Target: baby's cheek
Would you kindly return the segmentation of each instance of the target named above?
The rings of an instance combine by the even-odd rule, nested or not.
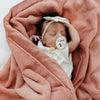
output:
[[[55,47],[56,45],[56,40],[55,40],[51,38],[52,39],[46,40],[48,41],[47,44],[49,47]]]

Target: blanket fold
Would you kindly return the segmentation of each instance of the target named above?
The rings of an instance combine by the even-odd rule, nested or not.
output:
[[[4,22],[4,26],[5,28],[7,41],[12,53],[8,61],[4,67],[2,71],[0,71],[0,100],[94,100],[100,100],[100,81],[99,77],[100,69],[100,55],[99,53],[100,49],[99,44],[100,46],[100,31],[100,17],[99,6],[100,2],[96,0],[24,0],[24,1],[11,8],[6,17],[5,15]],[[54,61],[49,57],[34,44],[29,40],[29,36],[30,36],[37,33],[37,29],[36,24],[40,22],[42,18],[46,13],[58,13],[59,16],[62,16],[69,19],[72,25],[78,30],[80,37],[81,41],[79,46],[73,53],[73,62],[74,68],[72,77],[71,81],[66,74],[60,66]]]

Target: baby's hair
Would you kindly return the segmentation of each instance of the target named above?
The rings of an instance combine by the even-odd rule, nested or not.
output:
[[[43,26],[43,23],[47,20],[43,19],[36,25],[38,34],[39,36],[43,35],[41,34]],[[53,16],[58,16],[60,15],[56,12],[49,12],[42,15],[44,16],[42,17],[46,16],[55,17]],[[66,28],[67,41],[68,43],[71,39],[68,28]]]

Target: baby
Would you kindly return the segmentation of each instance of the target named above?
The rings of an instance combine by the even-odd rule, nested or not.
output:
[[[72,57],[71,53],[76,49],[79,44],[80,40],[79,35],[75,28],[71,25],[67,19],[62,17],[56,16],[54,17],[45,17],[43,18],[47,21],[44,21],[43,26],[41,32],[41,40],[38,36],[34,35],[33,34],[30,38],[33,42],[33,38],[35,41],[39,40],[38,43],[38,47],[42,50],[50,57],[59,64],[66,73],[71,80],[71,75],[73,68]],[[67,43],[66,26],[68,28],[71,39],[72,40]]]

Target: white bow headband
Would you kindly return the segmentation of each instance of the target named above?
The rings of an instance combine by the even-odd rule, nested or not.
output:
[[[44,37],[44,36],[47,29],[50,25],[51,24],[54,22],[58,22],[70,24],[68,20],[65,18],[58,16],[53,17],[47,16],[48,17],[43,17],[45,20],[50,21],[46,26],[43,32],[42,37],[42,42]]]

